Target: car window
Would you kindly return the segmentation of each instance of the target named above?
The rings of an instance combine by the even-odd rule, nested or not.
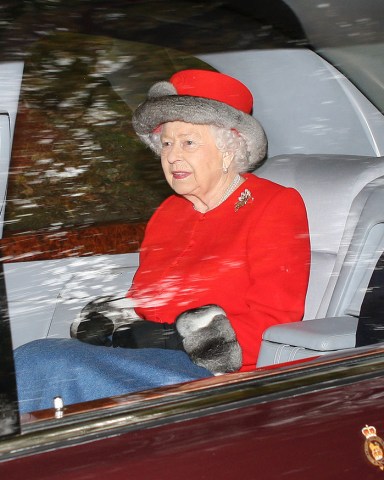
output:
[[[308,45],[298,23],[273,26],[270,21],[274,13],[267,9],[255,16],[226,2],[178,2],[178,9],[169,1],[112,3],[107,6],[101,1],[68,2],[66,7],[60,3],[35,1],[22,5],[8,5],[4,10],[5,18],[0,37],[1,57],[3,61],[22,61],[24,66],[8,176],[2,179],[7,196],[1,247],[5,277],[2,298],[7,298],[6,315],[2,324],[8,333],[0,336],[10,352],[9,319],[14,348],[33,339],[68,335],[70,322],[90,298],[113,292],[123,293],[128,289],[138,263],[138,252],[147,221],[170,190],[163,177],[159,161],[136,137],[131,125],[132,112],[144,99],[149,86],[183,68],[217,68],[207,60],[210,54],[236,53],[251,50],[296,49]],[[15,408],[16,396],[12,355],[2,359],[2,371],[6,372],[5,409],[10,401],[10,429],[5,435],[19,430]],[[311,133],[317,128],[310,124]]]
[[[293,40],[264,20],[250,19],[247,13],[234,11],[231,6],[198,2],[179,2],[177,10],[170,1],[110,3],[90,1],[62,3],[40,2],[4,6],[4,19],[0,28],[0,58],[3,68],[9,63],[23,65],[22,80],[17,107],[11,118],[0,116],[10,128],[7,142],[1,141],[2,155],[6,160],[1,181],[7,196],[1,248],[4,264],[7,311],[12,333],[13,348],[34,339],[68,334],[68,320],[94,295],[127,290],[137,265],[137,255],[147,220],[170,191],[163,177],[158,160],[138,140],[131,127],[131,113],[144,99],[149,86],[183,68],[215,68],[198,58],[198,54],[242,49],[292,45]],[[6,395],[15,406],[15,387],[11,355],[1,369],[12,377]],[[8,168],[9,149],[12,145],[11,162]],[[9,322],[2,325],[9,332]],[[2,139],[7,138],[2,127]]]
[[[9,185],[5,235],[31,231],[99,224],[109,222],[146,222],[156,207],[169,193],[158,162],[147,148],[141,145],[131,127],[131,113],[144,98],[145,92],[158,77],[171,75],[175,68],[207,67],[204,63],[193,57],[169,49],[107,38],[67,33],[58,33],[36,42],[26,55],[17,122],[13,145]]]

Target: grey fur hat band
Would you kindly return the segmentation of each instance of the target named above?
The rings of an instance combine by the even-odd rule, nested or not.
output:
[[[267,146],[267,138],[261,125],[250,113],[253,101],[252,95],[245,85],[233,78],[217,72],[198,70],[184,70],[173,75],[169,82],[164,81],[154,84],[149,90],[147,100],[139,106],[133,114],[132,123],[139,138],[153,150],[156,151],[152,141],[151,136],[161,124],[174,121],[181,121],[194,124],[206,124],[235,130],[243,137],[247,145],[249,167],[253,167],[265,157]]]

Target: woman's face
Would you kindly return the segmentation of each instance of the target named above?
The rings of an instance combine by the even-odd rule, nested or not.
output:
[[[163,124],[161,135],[162,148],[161,153],[161,163],[167,181],[175,192],[184,196],[195,196],[204,201],[211,197],[223,181],[223,153],[217,149],[214,135],[210,126],[193,124],[176,121]]]

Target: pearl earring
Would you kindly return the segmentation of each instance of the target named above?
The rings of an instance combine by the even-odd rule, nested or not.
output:
[[[224,174],[227,174],[228,172],[228,168],[225,163],[224,160],[225,159],[228,157],[228,153],[227,152],[223,154],[223,170]]]

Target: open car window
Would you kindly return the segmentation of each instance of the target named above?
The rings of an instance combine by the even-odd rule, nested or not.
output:
[[[0,41],[4,48],[11,37],[11,48],[3,49],[1,68],[12,67],[12,103],[0,91],[0,194],[2,221],[0,293],[1,297],[1,351],[8,352],[1,360],[1,414],[5,422],[0,435],[6,437],[83,421],[87,432],[95,437],[108,429],[92,430],[99,416],[116,414],[114,427],[139,421],[144,408],[158,409],[160,419],[177,414],[183,406],[195,416],[203,404],[219,409],[232,408],[239,390],[244,404],[280,391],[292,392],[299,377],[304,391],[319,381],[324,385],[341,371],[346,384],[355,372],[364,377],[381,368],[382,344],[356,351],[353,347],[353,332],[347,331],[352,343],[324,354],[315,348],[294,344],[289,355],[274,363],[265,362],[247,374],[235,374],[67,407],[64,417],[61,411],[30,412],[19,418],[12,349],[39,338],[68,338],[70,324],[89,300],[102,295],[126,294],[138,265],[138,253],[147,221],[171,191],[163,178],[160,163],[137,138],[131,125],[132,111],[143,101],[150,85],[183,68],[203,68],[222,71],[238,77],[251,87],[256,100],[254,115],[260,116],[270,139],[268,158],[257,174],[300,189],[312,215],[314,232],[313,255],[316,279],[309,293],[308,302],[319,295],[304,320],[347,317],[355,321],[375,263],[383,247],[383,220],[375,208],[382,196],[368,196],[384,173],[384,121],[377,98],[378,81],[372,98],[315,52],[288,3],[282,3],[275,25],[270,7],[253,17],[241,1],[236,9],[232,2],[183,2],[175,9],[172,2],[127,2],[126,6],[84,1],[70,13],[60,2],[30,2],[25,8],[7,6],[7,24]],[[368,229],[364,215],[359,224],[357,215],[368,202],[368,214],[376,217],[361,248],[351,241],[357,225]],[[339,275],[347,286],[342,296],[344,304],[331,296],[327,282],[340,261]],[[343,270],[341,259],[362,259],[357,269]],[[335,210],[338,188],[346,194]],[[153,409],[144,414],[146,423],[156,416]],[[266,339],[275,345],[280,342],[278,334]],[[383,45],[374,43],[372,59]],[[324,204],[334,216],[321,215]],[[324,218],[334,223],[327,230]],[[345,157],[354,157],[345,167]],[[291,353],[306,350],[302,356]],[[285,336],[281,342],[287,352]]]

